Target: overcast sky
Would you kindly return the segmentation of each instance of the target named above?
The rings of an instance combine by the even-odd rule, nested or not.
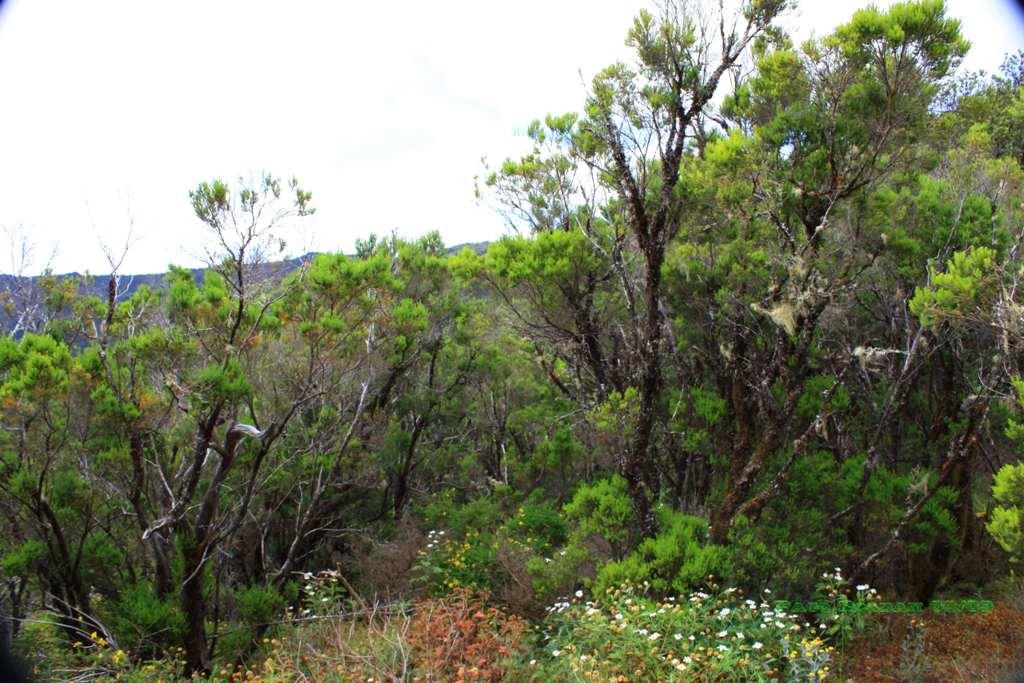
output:
[[[136,0],[8,0],[0,10],[0,227],[22,226],[36,245],[37,269],[53,248],[55,271],[106,271],[99,241],[121,245],[133,215],[135,242],[124,265],[125,272],[160,272],[170,263],[194,265],[206,237],[190,209],[187,192],[202,180],[254,175],[266,170],[285,177],[295,174],[313,194],[317,212],[292,239],[292,251],[350,249],[357,237],[394,230],[409,237],[437,228],[449,244],[492,239],[505,231],[499,215],[473,198],[473,177],[482,171],[481,156],[496,162],[522,148],[524,127],[535,117],[579,109],[585,93],[580,71],[589,79],[601,66],[626,56],[623,39],[631,17],[647,3],[630,0],[556,0],[399,2],[206,0],[156,3]],[[974,46],[965,66],[995,72],[1005,53],[1024,48],[1024,17],[1010,0],[951,0],[949,8]],[[808,2],[786,21],[799,35],[824,34],[866,2],[832,0]],[[9,268],[8,243],[0,240],[0,273]]]

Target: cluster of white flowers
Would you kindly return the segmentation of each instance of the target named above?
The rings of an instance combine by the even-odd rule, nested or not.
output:
[[[430,530],[427,535],[427,542],[426,549],[429,550],[439,547],[443,536],[445,535],[445,531],[441,530]]]
[[[827,580],[832,579],[840,583],[843,579],[840,567],[834,567],[834,573],[825,572],[822,574],[822,578]]]
[[[567,610],[572,606],[568,599],[562,598],[557,601],[547,608],[547,612],[552,613],[561,613]]]
[[[570,598],[561,598],[548,609],[549,613],[567,612],[566,616],[573,622],[567,626],[580,629],[581,639],[571,638],[552,626],[545,637],[553,657],[560,657],[559,670],[565,666],[584,676],[603,671],[604,638],[617,634],[643,641],[645,651],[658,657],[666,668],[661,675],[673,678],[667,671],[683,671],[740,662],[740,666],[766,664],[778,656],[777,647],[784,646],[783,654],[789,656],[791,639],[797,638],[807,629],[808,635],[801,643],[821,643],[815,624],[799,623],[795,616],[769,605],[769,589],[748,598],[740,588],[720,588],[712,583],[713,596],[699,590],[687,595],[652,600],[641,584],[627,584],[623,589],[608,589],[609,600],[583,600],[585,591],[575,590]],[[795,655],[804,658],[804,650]]]

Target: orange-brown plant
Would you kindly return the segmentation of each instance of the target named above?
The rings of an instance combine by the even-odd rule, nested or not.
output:
[[[528,627],[524,619],[487,605],[487,596],[460,589],[449,596],[425,601],[418,606],[407,635],[408,642],[413,652],[416,672],[425,679],[432,681],[498,681],[504,678],[509,661],[526,647],[524,636]]]

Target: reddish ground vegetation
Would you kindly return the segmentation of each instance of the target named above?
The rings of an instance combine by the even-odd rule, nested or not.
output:
[[[486,596],[475,596],[466,590],[459,590],[449,597],[429,600],[418,606],[406,637],[417,660],[417,674],[427,681],[499,681],[505,679],[507,661],[525,647],[524,635],[529,627],[525,621],[486,604]]]
[[[924,679],[928,681],[949,681],[1006,683],[1020,680],[1024,672],[1024,611],[1006,603],[997,603],[995,610],[983,613],[934,614],[928,611],[914,617],[925,625],[925,656],[930,670]],[[901,646],[910,627],[911,615],[884,615],[877,618],[878,628],[846,649],[843,658],[840,680],[852,680],[858,683],[877,681],[900,681]]]

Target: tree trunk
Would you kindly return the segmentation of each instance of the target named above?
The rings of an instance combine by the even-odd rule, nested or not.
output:
[[[632,448],[625,460],[622,474],[626,481],[641,534],[645,537],[654,536],[658,530],[653,506],[657,499],[659,483],[653,460],[654,445],[652,439],[656,406],[661,384],[660,348],[662,333],[662,320],[659,307],[661,266],[663,259],[663,249],[656,245],[650,245],[645,254],[647,262],[645,292],[646,316],[644,322],[642,356],[642,372],[640,380],[640,404]]]
[[[185,579],[181,590],[182,609],[186,617],[185,647],[187,671],[191,673],[198,673],[207,677],[211,671],[211,666],[205,629],[206,611],[206,602],[203,593],[203,582],[205,571],[205,560],[202,546],[192,541],[184,552],[184,565]]]

